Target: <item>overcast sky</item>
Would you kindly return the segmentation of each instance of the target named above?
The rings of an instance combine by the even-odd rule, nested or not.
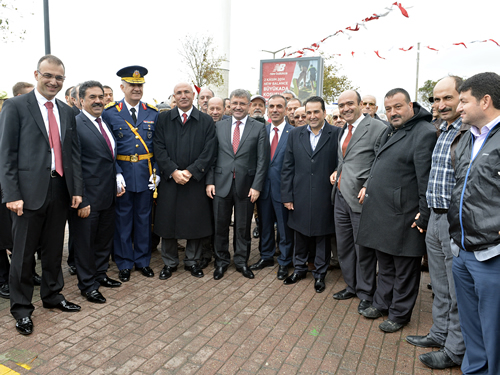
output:
[[[116,100],[122,98],[116,71],[127,65],[144,65],[148,70],[143,100],[149,102],[165,100],[171,93],[175,84],[189,79],[186,69],[182,66],[179,54],[180,42],[187,34],[212,35],[219,46],[223,46],[224,0],[199,1],[127,0],[114,1],[98,0],[49,0],[50,8],[51,52],[65,62],[67,81],[58,97],[62,99],[65,88],[89,79],[95,79],[114,88]],[[369,22],[359,32],[351,32],[352,39],[342,36],[332,37],[323,43],[320,50],[326,53],[342,53],[337,59],[342,71],[362,93],[376,95],[380,107],[386,91],[396,87],[404,87],[414,99],[416,77],[416,48],[407,53],[397,50],[421,43],[419,86],[427,79],[436,80],[450,73],[466,77],[485,71],[500,72],[500,48],[493,42],[469,44],[473,40],[493,39],[500,43],[500,32],[498,26],[499,1],[402,0],[402,5],[408,8],[409,18],[404,18],[398,8],[382,19]],[[260,60],[273,57],[261,50],[277,50],[283,47],[292,46],[288,51],[300,49],[320,40],[375,13],[380,13],[391,4],[391,0],[325,1],[295,1],[254,0],[249,1],[231,1],[230,40],[228,57],[230,70],[229,89],[244,88],[254,93],[258,90]],[[6,0],[19,8],[17,12],[3,11],[2,17],[8,16],[14,32],[26,30],[23,41],[13,35],[7,43],[0,42],[1,69],[0,88],[12,95],[11,87],[18,81],[34,82],[33,74],[38,60],[44,54],[43,13],[42,0]],[[427,44],[441,50],[437,53],[426,49]],[[451,44],[464,41],[468,48]],[[377,57],[373,50],[378,50],[384,60]]]

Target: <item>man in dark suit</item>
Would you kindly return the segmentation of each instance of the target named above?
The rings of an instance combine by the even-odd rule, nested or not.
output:
[[[114,245],[114,258],[119,269],[119,279],[123,282],[129,281],[131,271],[134,266],[144,277],[153,277],[155,272],[150,268],[151,252],[151,228],[153,196],[153,191],[160,181],[159,175],[154,176],[153,169],[158,170],[153,157],[153,138],[159,109],[140,101],[143,95],[144,76],[148,73],[147,69],[141,66],[129,66],[118,70],[117,75],[123,79],[120,86],[124,94],[124,99],[118,102],[111,102],[106,106],[102,116],[105,121],[112,129],[116,141],[117,157],[117,186],[123,186],[127,189],[125,194],[116,200],[115,232]]]
[[[409,322],[419,289],[421,260],[426,248],[424,231],[427,227],[429,216],[429,209],[426,199],[426,193],[433,149],[437,139],[435,127],[428,122],[432,119],[431,114],[415,102],[411,102],[409,95],[404,89],[396,88],[386,94],[384,104],[390,125],[384,133],[368,178],[365,183],[366,191],[357,238],[357,244],[371,249],[376,252],[378,263],[378,283],[373,299],[373,304],[360,312],[364,316],[373,320],[388,313],[388,318],[378,326],[381,330],[388,333],[396,332]]]
[[[115,201],[116,190],[115,141],[111,131],[101,118],[104,107],[104,91],[102,85],[96,81],[88,81],[81,84],[79,94],[82,104],[82,111],[76,118],[77,129],[80,142],[84,191],[83,200],[77,209],[71,209],[69,218],[70,236],[73,242],[78,280],[78,286],[82,294],[89,302],[98,303],[105,303],[106,299],[99,291],[99,286],[110,287],[119,287],[121,283],[106,277],[114,233]],[[118,196],[125,194],[123,187]]]
[[[274,266],[274,255],[276,246],[275,239],[275,222],[278,230],[280,255],[278,257],[279,268],[277,278],[283,281],[288,275],[288,268],[291,264],[292,254],[293,233],[287,224],[288,218],[288,210],[283,206],[281,198],[281,173],[289,132],[294,128],[285,121],[286,105],[286,99],[280,95],[272,95],[268,101],[268,114],[272,122],[265,127],[270,140],[270,160],[269,167],[261,194],[257,201],[260,223],[261,244],[260,251],[261,259],[249,267],[252,271]]]
[[[334,127],[325,121],[326,114],[324,100],[319,97],[315,96],[308,99],[305,104],[308,126],[304,126],[293,129],[289,135],[282,169],[281,194],[282,201],[289,212],[288,226],[294,230],[294,252],[293,261],[295,269],[293,274],[284,280],[285,285],[293,284],[304,278],[307,272],[308,249],[311,244],[317,249],[314,261],[315,269],[313,273],[315,280],[315,289],[319,294],[325,290],[325,278],[331,255],[331,235],[334,231],[334,221],[333,208],[331,204],[331,186],[329,178],[337,167],[337,156],[339,128]]]
[[[362,115],[362,103],[359,93],[351,89],[342,93],[338,100],[340,114],[346,122],[340,134],[338,154],[339,163],[337,170],[331,175],[331,182],[334,186],[332,190],[332,202],[334,206],[335,225],[337,241],[338,257],[343,276],[347,287],[333,295],[334,299],[342,300],[352,298],[357,295],[360,300],[358,312],[370,306],[376,286],[376,268],[377,260],[374,251],[355,244],[363,202],[366,190],[363,186],[370,173],[371,166],[375,157],[375,151],[380,143],[382,135],[387,128],[383,123],[371,117]]]
[[[248,117],[250,94],[245,90],[239,89],[232,92],[230,96],[232,113],[232,118],[220,121],[216,125],[216,143],[217,157],[215,165],[208,173],[206,191],[208,196],[214,200],[215,228],[215,262],[214,279],[218,280],[222,278],[230,263],[229,242],[229,229],[232,211],[234,206],[234,236],[236,237],[234,259],[237,271],[242,273],[244,277],[254,278],[254,274],[248,267],[247,263],[251,246],[250,230],[254,204],[258,198],[263,186],[269,163],[270,147],[264,124]]]
[[[159,185],[154,232],[162,237],[161,253],[165,265],[158,277],[163,280],[169,278],[177,269],[179,263],[177,239],[187,239],[185,252],[184,267],[193,277],[204,277],[203,271],[198,264],[201,258],[203,240],[213,234],[212,209],[212,202],[206,195],[206,174],[213,164],[215,149],[215,137],[214,122],[210,116],[193,107],[194,93],[192,87],[187,83],[178,83],[173,90],[178,107],[160,114],[154,140],[156,160],[159,166],[163,182]]]
[[[38,86],[31,93],[10,99],[5,103],[0,116],[0,181],[3,191],[3,201],[12,212],[13,224],[13,254],[10,273],[11,312],[16,320],[16,328],[22,334],[32,334],[33,324],[31,317],[34,307],[31,302],[33,291],[32,267],[33,255],[37,246],[41,244],[42,281],[40,293],[44,308],[57,308],[67,312],[80,311],[80,306],[67,302],[61,293],[64,283],[61,267],[65,223],[69,206],[77,208],[81,202],[83,190],[79,146],[75,118],[69,106],[54,98],[63,86],[65,69],[61,60],[51,55],[46,55],[39,60],[35,74]]]

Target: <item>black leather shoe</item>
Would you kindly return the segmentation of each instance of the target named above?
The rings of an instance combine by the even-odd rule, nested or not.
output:
[[[100,285],[104,287],[113,288],[119,287],[123,284],[120,282],[106,277],[100,280],[99,281]]]
[[[4,284],[0,286],[0,297],[7,299],[11,298],[10,297],[10,289],[8,284]]]
[[[183,268],[187,271],[190,271],[191,275],[198,278],[204,277],[204,274],[202,270],[195,264],[191,266],[186,266]]]
[[[454,362],[443,349],[422,354],[419,357],[420,361],[427,366],[433,369],[444,369],[452,367],[460,366]]]
[[[343,290],[333,294],[333,298],[339,300],[343,300],[350,299],[356,296],[355,293],[350,293],[352,292],[347,291],[347,289],[343,289]]]
[[[358,313],[361,314],[361,312],[371,306],[371,301],[370,301],[363,299],[362,299],[359,304],[358,307]]]
[[[171,277],[173,272],[177,271],[177,266],[172,267],[166,266],[164,266],[160,273],[159,278],[161,280],[165,280]]]
[[[33,276],[33,282],[35,286],[40,286],[41,284],[41,276],[39,275],[35,272]]]
[[[284,280],[284,285],[289,285],[294,284],[301,280],[305,278],[306,277],[302,275],[294,272]]]
[[[266,267],[273,267],[274,265],[274,259],[263,260],[262,257],[259,261],[249,267],[250,270],[260,270]]]
[[[215,280],[219,280],[223,277],[225,272],[228,269],[225,267],[215,267],[213,277]]]
[[[135,269],[141,272],[143,276],[148,277],[154,277],[154,273],[152,269],[148,266],[140,268],[137,268]]]
[[[277,275],[278,280],[283,280],[287,278],[288,276],[288,266],[282,266],[280,265],[278,270]]]
[[[413,345],[424,348],[442,348],[443,346],[439,344],[428,335],[424,336],[418,336],[414,335],[416,336],[407,336],[406,339],[407,342]]]
[[[239,268],[237,266],[236,270],[241,273],[242,273],[243,276],[247,278],[252,279],[254,278],[254,274],[253,273],[248,266],[244,266]]]
[[[204,269],[208,267],[209,263],[211,262],[211,258],[202,258],[199,263],[199,267],[200,269]]]
[[[259,238],[260,236],[259,230],[258,227],[255,227],[252,234],[253,234],[253,238]]]
[[[106,300],[104,296],[96,289],[89,292],[85,292],[81,291],[82,296],[86,297],[86,298],[89,302],[102,304],[106,302]]]
[[[130,274],[131,270],[129,269],[124,269],[119,271],[119,277],[120,281],[125,282],[129,281],[130,279]]]
[[[315,283],[314,287],[316,292],[318,293],[322,293],[325,289],[326,288],[324,280],[324,278],[317,278],[316,280],[315,278]]]
[[[19,333],[23,335],[28,335],[32,333],[34,328],[33,323],[30,317],[26,317],[16,320],[16,328]]]
[[[51,308],[56,308],[64,312],[77,312],[81,310],[80,306],[70,302],[66,300],[62,300],[61,302],[55,305],[51,305],[44,303],[43,302],[43,307],[46,308],[53,309]]]
[[[403,324],[395,322],[389,319],[388,319],[384,321],[379,325],[379,328],[383,331],[387,333],[393,333],[403,328],[406,324]]]
[[[77,271],[75,266],[69,266],[69,271],[70,275],[76,275]]]
[[[362,315],[367,318],[372,319],[376,319],[383,316],[383,314],[382,312],[372,305],[361,311],[361,315]]]

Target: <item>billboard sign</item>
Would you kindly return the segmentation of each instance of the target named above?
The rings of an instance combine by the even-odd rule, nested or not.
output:
[[[303,101],[312,96],[321,96],[323,89],[323,57],[302,57],[300,58],[261,60],[260,79],[260,94],[267,99],[274,94],[280,94],[287,90],[293,91],[299,99]]]

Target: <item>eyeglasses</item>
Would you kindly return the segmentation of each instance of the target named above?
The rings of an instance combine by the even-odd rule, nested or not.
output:
[[[434,97],[429,97],[428,100],[430,103],[434,103]]]
[[[59,81],[61,82],[65,80],[66,78],[67,77],[58,75],[54,76],[53,74],[47,73],[41,73],[41,72],[37,70],[38,73],[45,78],[45,79],[50,80],[54,78],[57,80],[55,81]]]
[[[364,106],[369,105],[367,106],[374,107],[375,105],[375,103],[367,102],[363,102],[363,103]]]
[[[333,115],[332,118],[334,120],[336,120],[340,117],[337,115]]]
[[[297,115],[293,117],[296,119],[306,119],[307,116],[305,115]]]

